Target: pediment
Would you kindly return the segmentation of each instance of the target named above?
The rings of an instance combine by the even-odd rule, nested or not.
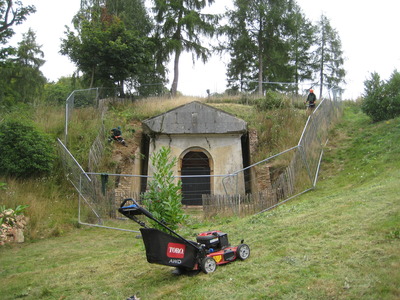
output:
[[[183,105],[162,114],[145,120],[142,122],[144,130],[147,134],[155,133],[158,134],[218,134],[243,133],[247,131],[247,123],[243,120],[221,110],[197,101],[196,101]]]

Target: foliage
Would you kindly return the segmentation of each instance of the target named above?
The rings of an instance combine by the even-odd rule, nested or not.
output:
[[[228,36],[228,42],[220,46],[222,50],[227,50],[231,56],[227,74],[229,79],[229,85],[233,90],[248,91],[257,91],[259,95],[263,95],[263,82],[288,82],[310,78],[311,74],[309,63],[310,49],[312,45],[313,28],[301,12],[297,4],[285,0],[273,1],[252,1],[236,0],[234,9],[226,13],[229,24],[221,28],[220,33]]]
[[[346,72],[343,67],[344,62],[342,46],[339,34],[331,25],[329,19],[325,16],[321,14],[321,18],[317,25],[318,29],[317,48],[315,52],[315,62],[314,62],[318,69],[316,70],[319,74],[320,92],[319,98],[321,98],[324,85],[328,86],[328,89],[339,88],[341,83],[345,83],[344,77],[345,79]]]
[[[44,63],[43,57],[44,55],[40,47],[36,42],[36,35],[30,28],[27,33],[23,34],[23,38],[21,42],[18,43],[18,48],[10,54],[10,56],[2,63],[0,63],[0,102],[7,106],[13,105],[17,102],[32,103],[41,96],[46,79],[40,70],[40,68]]]
[[[370,116],[373,121],[385,120],[385,106],[383,100],[384,95],[383,91],[384,87],[384,83],[382,82],[378,73],[374,72],[375,73],[371,73],[371,77],[364,82],[364,98],[362,102],[362,106],[363,112]]]
[[[4,46],[7,42],[14,34],[13,26],[23,23],[30,14],[36,12],[36,8],[32,5],[24,6],[21,0],[10,0],[8,1],[0,1],[0,108],[8,107],[12,105],[17,101],[30,101],[38,95],[41,87],[40,83],[43,79],[41,73],[31,65],[28,64],[32,62],[31,58],[37,54],[36,50],[39,49],[35,43],[35,37],[31,29],[24,35],[23,40],[19,45],[18,50],[10,46]]]
[[[23,211],[24,215],[29,219],[29,224],[24,230],[25,241],[32,241],[53,236],[58,236],[67,231],[71,231],[72,227],[76,226],[77,221],[76,219],[77,203],[75,195],[71,192],[71,185],[66,181],[62,170],[62,166],[56,165],[51,176],[47,177],[18,179],[9,177],[0,179],[7,182],[7,191],[0,191],[1,204],[8,208],[18,208],[22,201],[24,205],[29,205],[29,209]]]
[[[15,217],[24,213],[24,210],[30,205],[19,205],[14,209],[8,208],[7,209],[5,205],[0,205],[0,225],[4,223],[5,223],[12,226],[13,225],[15,224]]]
[[[307,80],[311,80],[313,76],[313,71],[317,68],[313,62],[312,49],[316,42],[316,28],[304,15],[299,7],[295,5],[294,10],[289,19],[292,32],[293,32],[289,39],[290,46],[289,54],[291,61],[290,63],[293,67],[293,82],[298,83]],[[296,86],[296,93],[298,93],[298,86]]]
[[[311,80],[316,76],[320,79],[321,88],[324,84],[330,88],[340,88],[339,84],[344,83],[346,73],[343,67],[344,62],[341,42],[337,31],[332,28],[327,18],[323,15],[319,23],[315,26],[307,19],[296,2],[281,0],[277,1],[263,0],[252,1],[234,0],[235,8],[227,12],[228,24],[220,29],[219,33],[228,37],[227,41],[219,46],[219,51],[228,51],[231,57],[227,70],[230,92],[238,91],[257,92],[259,96],[263,94],[264,84],[270,82],[293,82],[298,83],[305,80]],[[298,87],[294,85],[284,87],[275,85],[268,88],[275,90],[298,91]]]
[[[181,181],[175,182],[172,169],[176,164],[177,160],[176,157],[170,158],[171,149],[163,147],[158,151],[153,153],[150,158],[154,171],[153,177],[148,184],[148,190],[144,195],[144,204],[157,220],[164,222],[167,226],[174,230],[178,229],[178,225],[185,221],[186,217],[182,209],[182,197],[180,192],[181,188]],[[155,227],[163,231],[169,232],[165,228],[158,224],[153,222]]]
[[[0,247],[2,299],[9,300],[18,298],[35,299],[58,299],[62,298],[83,299],[125,299],[134,295],[142,299],[208,299],[212,294],[214,298],[246,299],[397,299],[400,292],[399,253],[399,240],[400,219],[398,202],[400,119],[372,124],[367,116],[353,103],[347,103],[345,109],[345,117],[333,132],[325,149],[320,178],[315,189],[270,211],[243,218],[218,218],[193,224],[195,230],[182,236],[194,240],[197,233],[208,230],[217,229],[227,233],[231,244],[237,246],[242,238],[250,246],[252,253],[249,259],[217,267],[215,273],[190,276],[172,276],[170,267],[147,263],[142,239],[134,239],[135,233],[89,227],[80,228],[60,237],[40,239],[36,242],[16,247]],[[64,201],[57,203],[53,201],[50,206],[52,213]],[[53,217],[47,213],[43,215],[43,220]]]
[[[66,180],[61,160],[55,158],[53,139],[47,136],[61,136],[64,130],[65,120],[64,121],[65,111],[58,106],[41,103],[34,105],[19,103],[0,112],[0,134],[1,138],[0,151],[0,165],[7,154],[3,154],[3,124],[14,121],[34,127],[35,132],[40,132],[40,139],[44,136],[47,144],[43,147],[50,147],[52,151],[51,168],[48,172],[34,172],[30,178],[0,175],[0,204],[10,208],[14,208],[22,203],[30,206],[25,212],[30,224],[24,230],[25,241],[30,241],[51,236],[57,236],[77,225],[76,220],[77,202],[72,190],[70,183]],[[44,156],[43,149],[36,146],[33,148],[29,147],[28,151],[24,148],[13,148],[13,157],[18,155],[25,158],[34,154],[30,151],[37,151],[40,156]],[[19,129],[6,132],[7,143],[14,142],[16,147],[21,141]],[[25,135],[34,136],[29,131],[21,133],[23,139]],[[15,163],[19,164],[19,158],[15,158]],[[89,148],[85,148],[85,158]],[[38,139],[33,138],[36,145]],[[82,139],[77,142],[82,145]],[[34,159],[38,160],[36,154]],[[0,171],[4,171],[1,166]]]
[[[214,3],[214,0],[185,0],[179,1],[153,0],[154,5],[153,10],[155,14],[155,20],[157,24],[156,30],[156,39],[160,42],[159,48],[161,52],[158,57],[167,58],[173,53],[175,54],[174,61],[174,76],[171,89],[172,96],[176,96],[179,77],[178,74],[180,54],[184,51],[192,52],[197,58],[201,58],[205,63],[210,55],[210,50],[201,43],[201,37],[213,37],[218,22],[218,17],[214,15],[201,13],[201,10],[205,8],[207,4],[210,5]]]
[[[98,113],[98,109],[92,106],[86,107],[80,107],[79,109],[75,109],[69,121],[68,140],[67,144],[69,149],[74,156],[85,169],[88,162],[88,154],[93,144],[93,142],[99,134],[99,130],[102,125],[101,115]],[[79,96],[81,102],[82,100],[89,98],[81,94]]]
[[[243,92],[251,89],[248,83],[249,75],[250,77],[255,67],[254,54],[258,51],[256,46],[252,41],[251,33],[246,29],[245,18],[240,14],[240,10],[237,11],[228,11],[226,14],[230,23],[226,26],[219,29],[220,33],[228,35],[228,45],[219,45],[223,49],[229,51],[231,58],[231,60],[228,65],[227,72],[227,76],[229,80],[228,85],[232,91],[238,91]]]
[[[44,93],[43,97],[45,102],[51,104],[64,104],[69,95],[75,90],[82,89],[83,87],[80,79],[74,76],[70,77],[62,77],[56,82],[51,82],[47,83],[44,87]]]
[[[400,73],[396,70],[395,70],[388,81],[382,81],[378,73],[371,73],[371,77],[364,82],[364,98],[362,102],[362,109],[372,120],[374,122],[390,119],[400,115]]]
[[[282,94],[272,91],[268,90],[265,97],[263,98],[258,99],[257,103],[256,101],[256,107],[260,110],[264,110],[262,111],[274,109],[282,107],[284,103],[284,98],[283,100]]]
[[[33,101],[41,96],[46,79],[40,70],[40,67],[44,66],[45,61],[43,58],[44,54],[40,47],[36,42],[36,35],[30,28],[27,33],[23,34],[23,39],[18,45],[17,53],[16,57],[17,71],[14,75],[15,78],[14,87],[19,93],[21,98],[15,100],[32,103]]]
[[[133,30],[140,33],[140,36],[149,36],[154,27],[150,18],[146,10],[143,0],[106,0],[105,3],[108,13],[116,16],[122,20],[128,30]]]
[[[15,230],[23,230],[26,225],[26,221],[23,215],[24,210],[29,206],[27,205],[18,205],[14,210],[9,208],[7,210],[5,205],[0,205],[0,246],[10,241],[14,241],[16,232]],[[21,241],[21,239],[18,240]]]
[[[0,3],[0,45],[6,44],[7,40],[11,38],[14,34],[13,26],[18,25],[23,23],[29,15],[36,12],[36,8],[32,5],[24,6],[21,0],[10,0],[6,1],[2,0]],[[7,53],[13,48],[9,47],[4,49],[0,48],[0,59],[7,55]]]
[[[164,78],[164,69],[158,65],[153,54],[155,51],[155,46],[151,39],[143,34],[142,32],[127,28],[123,20],[112,12],[100,7],[93,7],[94,10],[98,9],[100,11],[89,13],[90,17],[86,20],[87,10],[81,10],[75,17],[75,28],[78,32],[76,33],[67,27],[66,36],[62,41],[61,50],[61,54],[66,55],[71,59],[84,74],[90,86],[117,87],[121,90],[121,95],[124,95],[124,87],[129,85],[129,92],[137,91],[148,94],[160,92]]]
[[[30,177],[39,176],[50,172],[55,158],[54,148],[50,138],[45,134],[36,129],[34,126],[25,121],[13,120],[6,120],[0,124],[0,153],[2,153],[0,160],[0,175],[23,177],[25,178]]]

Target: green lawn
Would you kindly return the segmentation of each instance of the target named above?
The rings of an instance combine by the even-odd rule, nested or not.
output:
[[[331,137],[326,149],[319,181],[316,189],[269,212],[241,219],[235,218],[217,219],[210,223],[195,224],[197,230],[184,230],[192,240],[194,232],[215,229],[227,232],[231,243],[238,244],[242,238],[251,248],[250,259],[218,267],[214,273],[191,276],[175,276],[171,274],[172,268],[147,263],[142,242],[132,233],[88,227],[76,229],[61,236],[19,245],[8,245],[0,248],[0,299],[125,299],[136,294],[141,300],[148,299],[400,299],[400,118],[371,125],[368,118],[361,113],[358,106],[347,104],[343,119],[331,133]]]

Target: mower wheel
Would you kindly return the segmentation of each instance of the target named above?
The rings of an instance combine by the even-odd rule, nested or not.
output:
[[[237,257],[243,260],[247,259],[250,255],[250,247],[246,244],[240,244],[237,248],[236,253]]]
[[[216,261],[211,257],[205,257],[201,262],[201,268],[203,272],[207,274],[215,271],[217,266]]]

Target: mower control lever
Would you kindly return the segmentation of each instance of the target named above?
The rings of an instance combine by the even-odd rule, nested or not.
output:
[[[130,218],[133,216],[142,214],[152,219],[154,219],[154,218],[151,213],[142,207],[132,198],[127,198],[122,202],[118,211],[127,217]],[[128,202],[133,202],[133,204],[126,206],[124,205]]]

